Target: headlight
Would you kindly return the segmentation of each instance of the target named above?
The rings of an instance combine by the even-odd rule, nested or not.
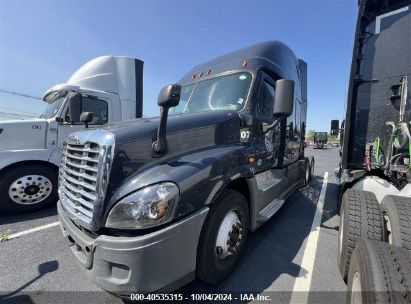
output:
[[[118,202],[109,213],[106,223],[106,227],[111,228],[121,228],[125,229],[142,228],[150,227],[169,222],[172,218],[173,212],[179,197],[179,190],[178,186],[170,182],[166,182],[164,183],[158,184],[146,187],[136,192],[131,194]]]

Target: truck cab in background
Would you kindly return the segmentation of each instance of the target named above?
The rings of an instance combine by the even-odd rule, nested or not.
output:
[[[87,123],[89,128],[98,128],[113,122],[138,118],[142,116],[142,90],[143,62],[135,58],[112,56],[103,56],[91,60],[81,67],[70,77],[66,83],[55,85],[44,93],[43,100],[48,104],[40,118],[0,122],[0,212],[27,212],[39,209],[57,202],[57,175],[62,153],[62,146],[68,135],[73,132],[83,130],[86,126],[79,120],[82,112],[94,113]]]
[[[313,149],[327,149],[328,139],[328,137],[327,132],[315,132],[314,135],[314,142]]]
[[[348,287],[348,303],[409,303],[411,292],[411,146],[410,126],[411,112],[410,104],[411,50],[411,0],[360,0],[354,45],[345,119],[338,130],[338,121],[332,121],[332,133],[340,132],[342,145],[340,166],[336,172],[340,182],[340,217],[338,251],[338,261],[341,274]]]

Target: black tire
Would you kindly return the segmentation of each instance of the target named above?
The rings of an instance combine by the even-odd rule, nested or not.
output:
[[[411,299],[411,257],[410,252],[403,248],[385,243],[366,240],[362,240],[356,247],[352,256],[352,260],[348,278],[348,284],[347,303],[356,303],[360,301],[366,304],[381,303],[410,303]]]
[[[0,174],[0,211],[10,213],[20,213],[29,212],[41,209],[56,203],[58,198],[57,185],[58,174],[56,170],[47,166],[36,164],[31,164],[14,167]],[[39,202],[30,204],[23,204],[13,201],[9,194],[9,191],[13,183],[20,178],[29,175],[37,175],[46,177],[51,183],[51,192],[42,201],[39,197]]]
[[[357,244],[362,238],[377,241],[385,241],[385,233],[383,217],[379,204],[375,196],[372,192],[349,189],[343,195],[340,214],[340,219],[338,245],[338,263],[340,272],[344,281],[347,282],[348,273],[352,254]]]
[[[236,191],[227,188],[213,204],[208,214],[201,233],[198,247],[197,256],[196,277],[200,280],[208,284],[218,284],[228,276],[238,262],[244,249],[246,243],[249,224],[249,213],[247,201],[243,195]],[[216,250],[216,245],[217,235],[221,224],[226,215],[234,209],[242,224],[242,238],[236,253],[223,259],[218,258]]]
[[[387,226],[388,239],[391,244],[398,246],[403,247],[411,251],[411,198],[398,196],[388,195],[383,199],[382,204],[382,208],[384,216],[388,219]]]

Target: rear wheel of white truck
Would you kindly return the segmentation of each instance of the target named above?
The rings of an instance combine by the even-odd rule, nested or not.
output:
[[[27,165],[22,165],[8,169],[0,175],[0,210],[4,212],[15,213],[21,213],[34,211],[56,203],[57,199],[57,170],[50,167],[37,164],[31,164]]]
[[[407,249],[411,252],[411,198],[398,196],[388,195],[383,199],[382,204],[382,208],[387,231],[388,235],[388,242],[394,245],[403,247]]]
[[[227,188],[221,195],[212,205],[202,230],[199,242],[197,254],[197,264],[196,275],[199,280],[209,284],[216,284],[222,281],[233,269],[239,260],[246,244],[249,222],[249,215],[248,204],[243,195],[236,191]]]
[[[366,240],[362,240],[357,246],[354,251],[348,277],[348,284],[347,303],[360,304],[364,303],[368,304],[375,303],[410,303],[411,291],[411,286],[409,283],[411,280],[411,256],[409,252],[403,248],[385,243]]]
[[[343,195],[340,214],[340,219],[338,245],[338,263],[340,272],[344,281],[347,282],[347,278],[352,254],[357,244],[362,238],[377,241],[385,241],[385,232],[382,213],[378,202],[375,196],[372,192],[349,189]]]

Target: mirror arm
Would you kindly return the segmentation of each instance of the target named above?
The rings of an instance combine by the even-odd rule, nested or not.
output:
[[[272,129],[276,127],[281,120],[281,118],[276,118],[273,123],[269,125],[265,124],[263,124],[262,129],[262,131],[264,134],[268,132]]]
[[[64,119],[58,116],[56,118],[55,116],[55,121],[60,124],[63,124],[64,123]]]
[[[157,154],[161,154],[165,153],[167,149],[166,144],[166,131],[168,114],[169,108],[167,107],[162,107],[161,110],[160,124],[158,130],[157,135],[157,139],[153,144],[153,149]]]

